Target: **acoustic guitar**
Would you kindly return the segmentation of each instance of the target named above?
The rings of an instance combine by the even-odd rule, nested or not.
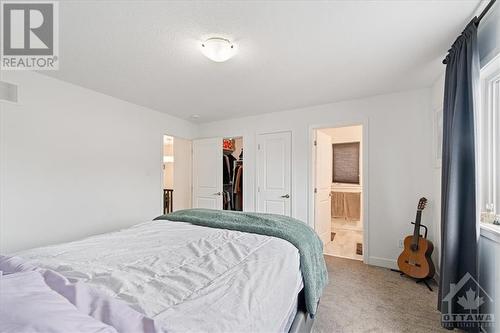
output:
[[[425,279],[433,277],[435,272],[434,264],[431,259],[431,255],[433,251],[433,243],[420,235],[422,210],[423,211],[427,203],[427,199],[423,197],[419,201],[417,208],[416,219],[414,225],[414,230],[413,235],[407,236],[404,240],[404,249],[398,259],[399,270],[403,273],[411,277],[418,279]]]

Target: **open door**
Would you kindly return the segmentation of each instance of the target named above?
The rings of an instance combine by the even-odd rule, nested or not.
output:
[[[222,173],[223,175],[222,164],[223,155],[222,148],[222,138],[213,138],[209,139],[193,140],[193,208],[222,209],[223,203],[222,195],[223,189]]]
[[[331,240],[331,196],[333,157],[331,137],[328,135],[319,131],[316,131],[315,150],[315,202],[315,228],[319,236],[323,242],[323,244],[328,244]]]

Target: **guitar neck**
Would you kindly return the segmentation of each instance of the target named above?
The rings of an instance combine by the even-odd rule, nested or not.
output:
[[[418,241],[419,237],[421,220],[422,211],[421,210],[417,210],[415,222],[414,232],[413,237],[413,244],[418,245]]]

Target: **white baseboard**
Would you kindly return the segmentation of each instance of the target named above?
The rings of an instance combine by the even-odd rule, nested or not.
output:
[[[392,269],[398,269],[397,265],[397,261],[393,259],[382,258],[378,257],[369,257],[368,260],[369,261],[368,264],[370,265],[382,267]]]
[[[367,264],[380,267],[391,269],[399,269],[397,265],[397,260],[390,259],[377,257],[369,257],[369,261]],[[436,268],[436,272],[434,277],[433,278],[436,283],[439,284],[439,272]]]

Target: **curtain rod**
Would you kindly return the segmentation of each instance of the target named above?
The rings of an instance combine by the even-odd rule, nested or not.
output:
[[[479,25],[479,24],[482,19],[487,13],[489,11],[496,1],[497,0],[490,0],[490,2],[488,4],[481,13],[478,17],[476,22],[476,26]]]
[[[483,10],[480,15],[476,18],[475,23],[476,27],[477,27],[482,19],[487,13],[489,11],[496,1],[497,0],[490,0],[490,1]],[[447,56],[442,62],[443,64],[447,64]]]

